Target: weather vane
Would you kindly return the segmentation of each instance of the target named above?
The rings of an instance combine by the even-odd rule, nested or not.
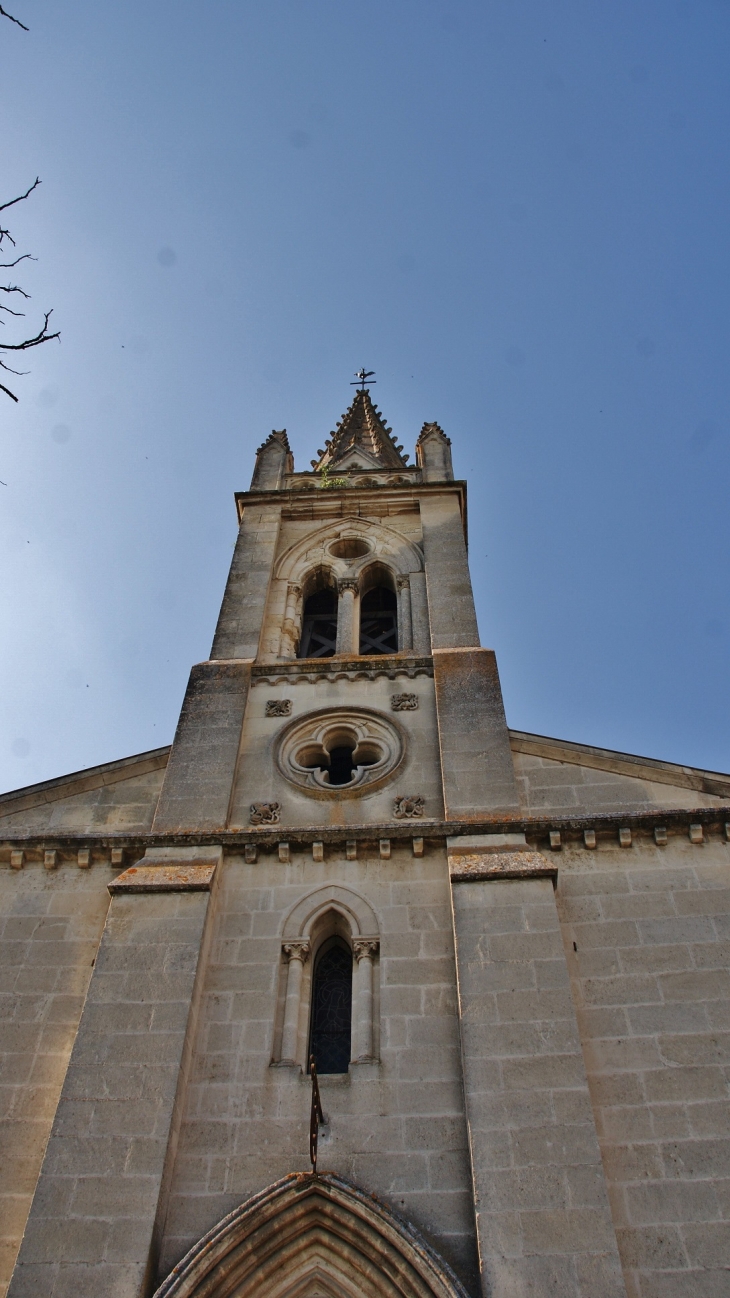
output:
[[[376,371],[367,371],[363,368],[356,372],[356,383],[351,382],[351,386],[359,386],[360,390],[364,390],[377,381],[372,377]]]

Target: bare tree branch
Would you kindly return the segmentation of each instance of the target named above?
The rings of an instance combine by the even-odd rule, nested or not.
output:
[[[15,342],[0,342],[0,369],[19,376],[27,372],[17,371],[10,366],[3,357],[3,353],[23,352],[60,337],[60,331],[49,332],[49,321],[52,311],[45,313],[43,325],[35,336]],[[0,205],[0,212],[27,199],[41,182],[39,176],[25,193]],[[31,296],[18,285],[0,285],[0,294],[18,294],[27,301]],[[8,305],[0,302],[0,311],[17,319],[24,318],[25,313],[13,309]],[[36,260],[28,254],[22,254],[9,263],[0,263],[0,269],[12,268],[27,259]],[[0,227],[0,247],[5,239],[15,248],[15,243],[8,229]],[[4,385],[0,383],[0,390],[17,402],[19,398]],[[0,3],[0,16],[10,17]],[[0,319],[0,324],[6,324],[5,319]]]
[[[24,31],[28,32],[29,28],[25,26],[22,22],[5,11],[1,4],[0,6],[0,16],[6,17],[7,19],[21,27]]]
[[[25,200],[41,182],[39,176],[36,179],[26,192],[26,193],[15,198],[3,204],[0,204],[0,211],[4,210],[9,207],[14,205],[17,203]],[[0,13],[3,13],[2,8],[0,5]],[[8,233],[7,231],[3,231],[4,235]]]
[[[13,268],[18,265],[22,261],[27,259],[34,260],[38,260],[29,254],[23,254],[10,263],[0,263],[0,268]],[[0,242],[2,237],[0,233]]]
[[[0,352],[19,351],[24,351],[60,337],[60,330],[49,334],[48,326],[51,310],[45,314],[43,326],[35,336],[14,344],[0,343]],[[17,371],[7,364],[0,354],[0,367],[7,372],[20,376],[27,375],[28,371]],[[0,389],[17,402],[18,398],[4,385],[0,383]]]
[[[0,343],[0,350],[7,351],[23,351],[34,347],[44,342],[60,337],[60,331],[53,333],[48,333],[48,323],[52,310],[45,314],[44,324],[38,334],[34,337],[15,344]],[[4,365],[1,357],[0,359],[0,366]]]
[[[51,311],[45,313],[43,325],[36,335],[16,343],[0,343],[0,352],[19,352],[31,349],[46,342],[60,337],[60,331],[49,333],[49,322]],[[41,182],[38,176],[25,193],[0,205],[0,212],[25,200]],[[29,28],[18,19],[12,15],[0,3],[0,15],[27,32]],[[26,300],[31,297],[19,285],[0,286],[0,292],[7,294],[19,293]],[[22,254],[9,263],[0,263],[0,268],[5,269],[11,268],[28,259],[35,260],[30,254]],[[0,227],[0,247],[5,239],[15,249],[15,242],[8,229]],[[16,318],[23,317],[25,313],[16,311],[1,303],[0,310]],[[19,375],[24,373],[11,368],[0,354],[0,368],[8,372]],[[17,403],[19,398],[1,382],[0,390]]]

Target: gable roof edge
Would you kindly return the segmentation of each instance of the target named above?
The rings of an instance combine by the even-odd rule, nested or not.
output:
[[[509,730],[510,742],[513,751],[561,762],[581,765],[643,780],[685,788],[720,797],[730,797],[730,774],[715,772],[659,760],[513,730]]]
[[[0,818],[34,807],[50,803],[103,786],[110,785],[166,767],[171,745],[107,763],[0,794]]]

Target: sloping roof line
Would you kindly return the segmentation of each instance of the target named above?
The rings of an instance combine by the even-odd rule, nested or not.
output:
[[[623,753],[598,747],[510,730],[510,743],[513,751],[571,764],[581,765],[647,781],[691,789],[722,797],[730,796],[730,774],[715,772],[655,759]]]
[[[368,459],[385,468],[407,468],[406,460],[398,449],[391,430],[386,425],[377,407],[373,405],[368,389],[358,389],[352,403],[339,422],[316,462],[316,469],[333,468],[351,451],[361,450]]]
[[[721,797],[730,797],[730,775],[557,739],[510,730],[510,743],[513,751],[557,761],[610,771],[617,774],[694,790]],[[0,794],[0,817],[36,806],[57,801],[89,790],[139,776],[166,767],[171,746],[167,746]]]
[[[4,793],[0,795],[0,817],[72,796],[100,787],[110,785],[166,767],[171,745],[100,765]]]

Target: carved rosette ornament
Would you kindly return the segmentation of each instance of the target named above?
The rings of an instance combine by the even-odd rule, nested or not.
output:
[[[394,712],[416,710],[418,707],[418,696],[414,693],[399,693],[391,696],[391,707]]]
[[[373,960],[378,953],[379,947],[379,940],[370,938],[355,938],[352,943],[353,953],[358,964],[363,957]]]
[[[283,699],[279,700],[267,700],[264,714],[268,717],[281,717],[291,715],[292,707],[292,699]]]
[[[408,819],[419,818],[423,816],[425,805],[425,799],[420,796],[399,796],[395,798],[394,805],[394,816],[399,819],[403,818]]]
[[[280,819],[280,802],[258,802],[251,804],[250,810],[250,823],[253,825],[269,825],[278,824]]]

